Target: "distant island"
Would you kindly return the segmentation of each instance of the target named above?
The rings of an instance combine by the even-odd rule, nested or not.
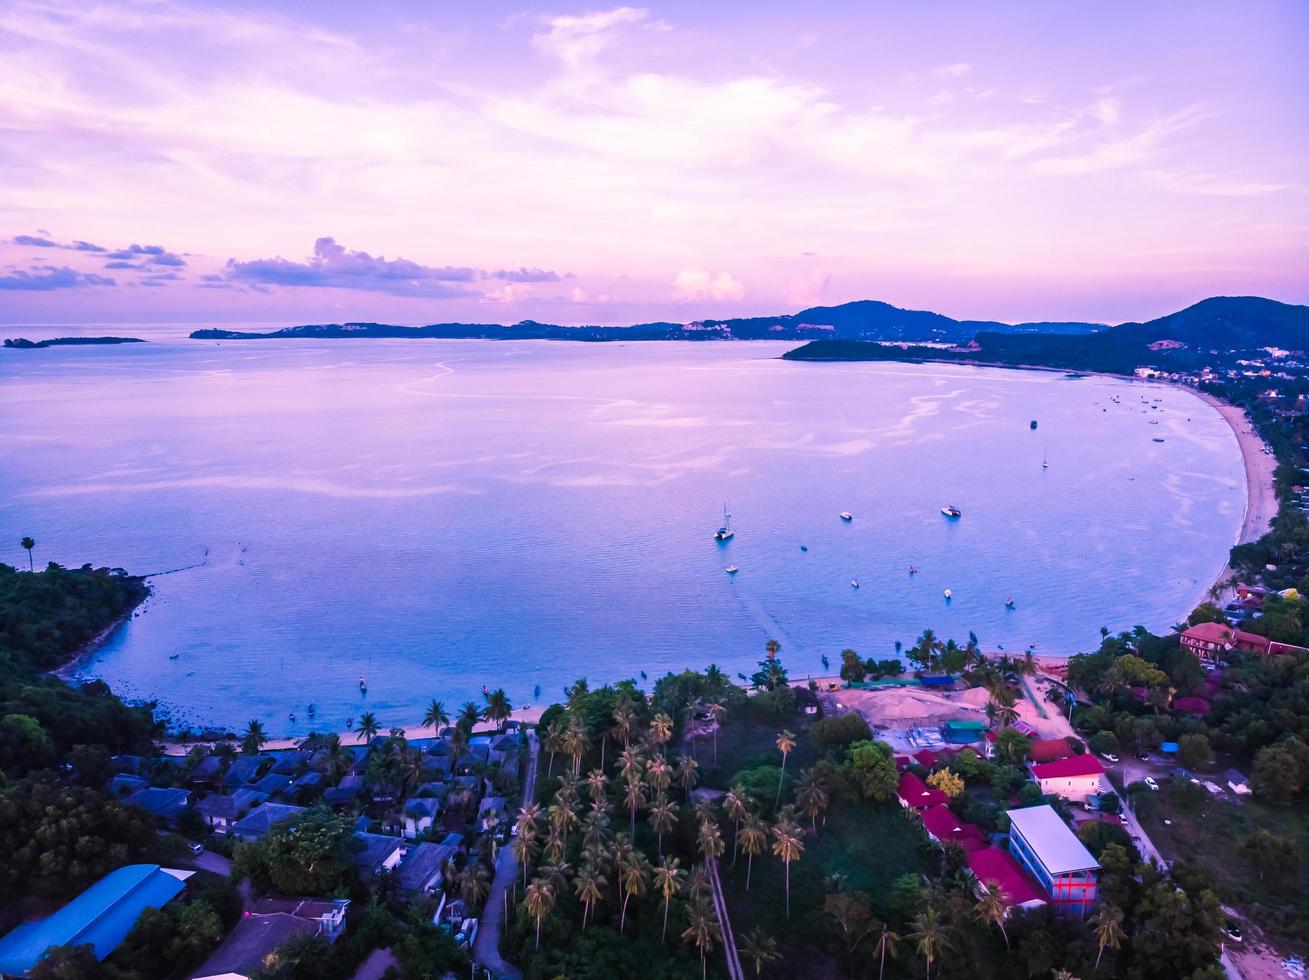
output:
[[[524,321],[512,325],[496,324],[442,323],[416,327],[367,322],[303,325],[266,332],[249,332],[209,328],[193,331],[189,338],[201,340],[384,338],[424,339],[565,340],[591,342],[681,340],[687,341],[849,339],[954,344],[966,342],[980,332],[1007,334],[1084,335],[1108,329],[1104,323],[1050,322],[1007,324],[994,321],[960,321],[932,312],[901,309],[880,301],[862,300],[831,307],[817,307],[779,316],[696,321],[687,323],[658,322],[619,326],[570,326]]]
[[[1130,374],[1144,367],[1172,374],[1195,373],[1213,365],[1216,353],[1266,351],[1270,348],[1302,352],[1309,344],[1309,308],[1256,297],[1213,297],[1180,311],[1143,323],[1129,323],[1080,335],[1044,333],[1020,334],[981,330],[966,343],[945,347],[885,342],[885,338],[815,340],[783,355],[784,359],[803,361],[931,361]]]
[[[140,338],[109,337],[65,337],[34,341],[24,338],[6,338],[3,343],[4,348],[21,349],[35,349],[62,346],[106,345],[140,343],[145,343]]]

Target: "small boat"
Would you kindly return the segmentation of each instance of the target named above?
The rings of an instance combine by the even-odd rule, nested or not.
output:
[[[735,575],[739,570],[737,566],[733,565],[729,565],[725,570],[728,575]]]
[[[803,552],[807,552],[808,550],[807,546],[801,544],[800,549]]]
[[[853,520],[853,515],[849,512],[841,512],[840,517],[843,521],[850,522]]]
[[[947,602],[952,599],[952,589],[946,588],[943,593],[944,597]]]
[[[168,659],[173,660],[178,660],[180,656],[180,654],[172,654],[174,655],[170,655]]]
[[[534,688],[534,699],[539,699],[541,692],[541,687],[538,683]]]
[[[1013,609],[1015,606],[1015,601],[1012,596],[1006,598],[1005,602],[1005,606],[1010,609]]]
[[[307,708],[307,712],[310,717],[314,717],[316,713],[316,705],[311,703]]]
[[[1034,419],[1030,423],[1030,429],[1035,431],[1038,427],[1038,421]]]
[[[821,661],[825,669],[830,668],[830,662],[828,656],[824,653],[821,657]]]
[[[359,681],[359,688],[362,693],[366,693],[367,689],[367,685],[365,679],[363,675],[361,675]]]
[[[1154,437],[1153,442],[1157,443],[1161,443],[1165,442],[1165,439],[1161,437]]]
[[[851,583],[852,588],[856,589],[860,588],[858,579],[852,579],[850,585]]]
[[[919,570],[915,565],[909,565],[908,570],[908,575],[912,576],[917,574]]]
[[[1049,465],[1046,451],[1043,448],[1043,452],[1042,469],[1048,469]]]
[[[727,509],[727,505],[724,503],[724,524],[714,533],[714,539],[719,542],[725,542],[729,540],[735,535],[730,525],[730,520],[731,516]]]
[[[962,515],[960,509],[952,505],[948,505],[941,508],[941,513],[951,519],[959,519]]]

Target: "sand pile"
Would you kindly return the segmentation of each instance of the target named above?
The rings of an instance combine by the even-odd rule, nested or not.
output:
[[[886,688],[878,690],[845,690],[834,695],[840,702],[863,716],[870,725],[891,728],[939,726],[950,720],[978,720],[985,717],[986,691],[979,689],[946,695],[930,692],[920,688]]]

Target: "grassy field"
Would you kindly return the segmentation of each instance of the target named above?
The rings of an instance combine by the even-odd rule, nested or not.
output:
[[[1214,879],[1221,901],[1238,909],[1274,940],[1290,941],[1303,949],[1309,942],[1309,865],[1303,864],[1297,873],[1267,874],[1262,878],[1239,848],[1242,841],[1258,827],[1295,842],[1305,860],[1309,863],[1309,812],[1302,807],[1268,805],[1246,798],[1239,802],[1207,797],[1194,806],[1188,804],[1185,790],[1169,781],[1159,793],[1140,794],[1137,814],[1148,835],[1168,860],[1194,860]]]
[[[696,740],[695,755],[700,765],[703,785],[727,788],[733,774],[742,770],[764,765],[779,766],[782,758],[776,747],[776,740],[783,727],[796,734],[796,747],[790,754],[786,764],[787,773],[795,773],[812,764],[819,757],[807,732],[811,724],[806,716],[798,714],[783,722],[764,719],[742,712],[728,718],[718,735],[716,765],[714,742],[709,736]]]

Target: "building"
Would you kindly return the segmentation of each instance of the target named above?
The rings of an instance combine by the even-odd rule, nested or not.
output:
[[[1044,763],[1056,761],[1074,755],[1074,750],[1069,739],[1065,737],[1060,738],[1038,739],[1031,741],[1029,748],[1029,760],[1036,763]]]
[[[1222,623],[1211,622],[1198,624],[1181,633],[1180,641],[1182,645],[1196,655],[1202,665],[1212,668],[1232,649],[1242,652],[1265,655],[1277,655],[1295,653],[1309,653],[1309,648],[1275,642],[1257,634],[1237,629]]]
[[[1089,913],[1096,904],[1098,863],[1051,806],[1043,805],[1009,811],[1010,822],[1009,851],[1013,857],[1034,879],[1048,898],[1057,914],[1080,918]]]
[[[230,832],[239,839],[247,842],[261,839],[278,823],[292,819],[305,812],[307,808],[275,803],[263,803],[250,812],[247,816],[230,825]]]
[[[200,800],[194,809],[205,821],[210,831],[219,834],[226,834],[236,822],[244,818],[249,811],[266,800],[264,795],[253,790],[242,788],[229,795],[213,793]]]
[[[351,849],[347,859],[359,872],[364,879],[379,876],[396,868],[404,854],[405,841],[399,837],[361,832],[353,834]]]
[[[445,863],[458,851],[458,844],[448,838],[440,843],[426,843],[410,844],[395,873],[394,883],[399,893],[409,901],[441,890]]]
[[[967,856],[967,864],[980,883],[986,889],[996,885],[1007,909],[1018,908],[1024,910],[1036,909],[1047,904],[1045,894],[1030,875],[1019,865],[1008,851],[992,846],[972,851]]]
[[[1029,769],[1040,786],[1043,794],[1049,796],[1059,796],[1072,801],[1085,801],[1088,797],[1097,795],[1104,790],[1104,767],[1096,757],[1088,752],[1046,763],[1032,763]]]
[[[900,777],[897,789],[897,794],[903,807],[909,807],[920,810],[937,805],[942,805],[948,803],[948,797],[943,791],[929,787],[917,776],[910,772],[903,772]]]
[[[301,935],[321,935],[333,943],[345,930],[345,916],[350,900],[268,897],[257,901],[218,948],[193,976],[198,980],[247,980],[266,969],[265,959],[291,938]]]
[[[932,839],[943,845],[949,841],[957,842],[966,852],[981,849],[986,846],[986,837],[978,827],[973,824],[960,820],[946,805],[938,804],[922,810],[921,815],[924,829]]]
[[[432,827],[442,808],[441,801],[433,797],[415,797],[408,800],[403,809],[404,837],[413,838]]]
[[[163,868],[158,865],[140,864],[121,867],[108,874],[50,916],[18,926],[0,940],[0,975],[25,976],[51,946],[90,945],[98,960],[104,960],[121,944],[147,907],[160,908],[184,890],[186,881],[194,872]]]
[[[147,786],[134,793],[124,801],[129,805],[135,806],[148,812],[166,826],[173,827],[189,807],[190,792],[184,789],[163,787]]]
[[[1251,791],[1246,777],[1238,771],[1234,769],[1228,769],[1225,774],[1225,780],[1228,787],[1236,794],[1240,796],[1250,795]]]

